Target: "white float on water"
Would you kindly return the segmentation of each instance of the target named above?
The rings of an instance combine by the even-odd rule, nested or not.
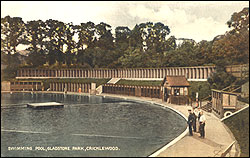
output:
[[[60,103],[56,102],[47,102],[43,103],[31,103],[27,104],[27,107],[36,108],[51,107],[63,107],[64,105]]]

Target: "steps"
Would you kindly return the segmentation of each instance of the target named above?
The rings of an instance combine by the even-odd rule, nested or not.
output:
[[[107,82],[107,83],[111,84],[115,84],[122,78],[112,78],[112,79]]]
[[[101,94],[102,92],[102,85],[101,85],[96,88],[96,92],[97,94]]]
[[[213,103],[209,102],[208,103],[201,107],[201,109],[207,112],[212,112],[212,104]]]
[[[122,78],[113,78],[111,79],[106,83],[111,84],[115,84]],[[101,94],[103,89],[102,90],[102,85],[101,85],[96,88],[96,92],[97,94]]]

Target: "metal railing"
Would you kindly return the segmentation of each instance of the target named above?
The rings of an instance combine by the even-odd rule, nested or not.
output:
[[[231,157],[230,152],[232,148],[236,141],[233,141],[222,153],[220,157],[226,157],[226,156],[228,153],[230,158]]]

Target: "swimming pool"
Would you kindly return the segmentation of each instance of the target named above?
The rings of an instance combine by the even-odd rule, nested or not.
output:
[[[95,96],[43,93],[15,93],[11,94],[7,93],[2,93],[1,98],[1,150],[2,156],[35,157],[52,157],[56,156],[71,157],[78,157],[99,156],[103,157],[116,156],[147,156],[149,155],[181,134],[186,128],[186,123],[185,119],[175,112],[169,109],[158,106],[153,104],[123,99],[99,96]],[[26,103],[36,103],[38,102],[59,102],[64,104],[64,108],[37,109],[27,108]]]

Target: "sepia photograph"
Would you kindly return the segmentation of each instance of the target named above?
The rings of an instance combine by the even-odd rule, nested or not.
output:
[[[1,157],[249,157],[249,1],[1,1]]]

